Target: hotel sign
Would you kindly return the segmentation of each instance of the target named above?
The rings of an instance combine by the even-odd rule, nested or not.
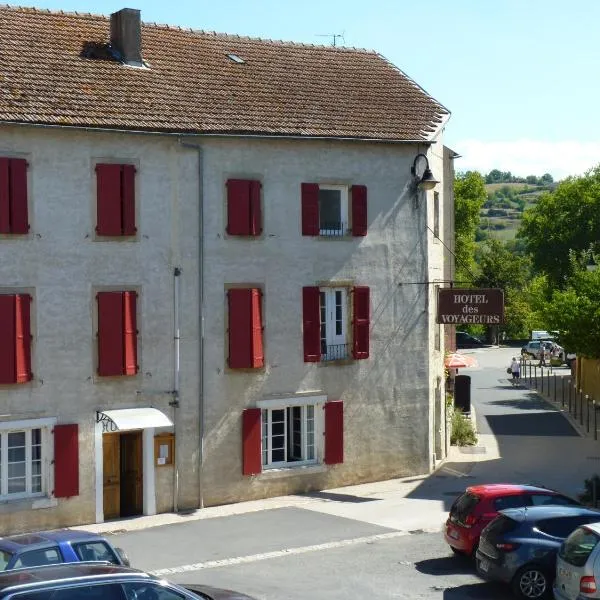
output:
[[[437,322],[441,324],[449,324],[453,325],[470,324],[496,325],[504,322],[504,294],[502,289],[472,289],[440,288],[438,292],[438,301]]]

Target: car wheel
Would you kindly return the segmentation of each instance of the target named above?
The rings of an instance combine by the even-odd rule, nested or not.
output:
[[[551,586],[550,578],[544,569],[536,565],[527,565],[519,570],[513,579],[511,585],[513,592],[517,597],[528,600],[536,600],[548,598],[550,594]]]

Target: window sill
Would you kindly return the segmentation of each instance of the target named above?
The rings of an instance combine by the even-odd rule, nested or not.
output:
[[[321,464],[316,464],[314,465],[295,466],[281,468],[267,469],[257,476],[262,480],[277,479],[301,475],[307,475],[327,472],[328,468],[327,465]]]
[[[12,500],[8,499],[4,499],[0,500],[0,514],[12,513],[30,510],[53,508],[58,506],[58,501],[56,498],[42,497],[36,497],[32,498],[24,498]]]
[[[351,357],[348,358],[324,361],[322,360],[318,362],[318,365],[322,367],[335,366],[345,366],[354,364],[357,360]]]

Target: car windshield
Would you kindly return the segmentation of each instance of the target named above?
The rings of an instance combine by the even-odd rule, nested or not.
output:
[[[2,550],[0,550],[0,570],[6,570],[7,567],[13,555],[10,553],[6,551]]]
[[[600,540],[599,536],[586,528],[578,528],[567,538],[560,548],[559,555],[564,561],[574,566],[583,566],[586,562],[591,553]]]

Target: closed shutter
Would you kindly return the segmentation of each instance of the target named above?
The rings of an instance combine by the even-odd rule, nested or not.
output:
[[[303,332],[304,354],[304,362],[319,362],[321,354],[320,327],[320,295],[318,287],[303,287]]]
[[[261,442],[261,409],[257,408],[251,408],[243,411],[242,435],[243,467],[243,475],[253,475],[261,473],[262,469]]]
[[[253,363],[252,344],[252,289],[230,289],[228,293],[229,315],[229,357],[228,366],[231,368],[251,368]]]
[[[252,318],[252,368],[262,368],[264,364],[263,336],[261,291],[258,289],[252,289],[251,292],[251,304]]]
[[[137,353],[137,292],[123,292],[123,318],[124,370],[124,375],[134,375],[138,372]]]
[[[8,158],[0,157],[0,233],[6,234],[10,233],[10,171],[9,160]]]
[[[231,179],[227,181],[227,214],[228,220],[226,232],[230,235],[250,235],[251,218],[250,195],[250,182],[246,180]]]
[[[253,236],[259,236],[262,232],[262,222],[261,199],[261,185],[259,181],[250,181],[250,227],[249,234]]]
[[[302,218],[302,236],[319,236],[319,188],[318,184],[310,183],[302,183],[301,188]]]
[[[363,286],[361,287],[354,287],[353,306],[353,357],[356,359],[364,359],[369,358],[369,341],[370,319],[370,289]]]
[[[10,159],[10,232],[16,234],[27,234],[29,230],[27,196],[27,162],[23,159]]]
[[[325,453],[324,462],[329,465],[343,463],[344,451],[344,436],[343,405],[343,401],[332,401],[325,403],[324,407],[325,413]]]
[[[137,230],[136,226],[135,211],[135,176],[136,170],[134,165],[122,165],[122,182],[122,234],[126,236],[131,236],[135,235]]]
[[[16,382],[16,360],[15,349],[16,330],[15,315],[15,304],[16,300],[14,295],[0,295],[0,384],[12,384]]]
[[[117,164],[96,164],[97,190],[97,223],[96,230],[98,235],[111,236],[120,236],[122,233],[122,213],[121,190],[121,165]]]
[[[78,424],[67,424],[54,426],[54,497],[61,498],[75,496],[79,495],[79,462],[78,439]]]
[[[104,376],[124,375],[124,345],[123,292],[101,292],[97,294],[98,308],[98,375]]]
[[[363,185],[353,185],[351,189],[352,199],[352,236],[366,236],[367,234],[368,221],[367,216],[367,188]]]
[[[31,338],[30,315],[30,309],[31,297],[25,294],[15,296],[15,361],[16,383],[24,383],[32,380],[31,365]]]

